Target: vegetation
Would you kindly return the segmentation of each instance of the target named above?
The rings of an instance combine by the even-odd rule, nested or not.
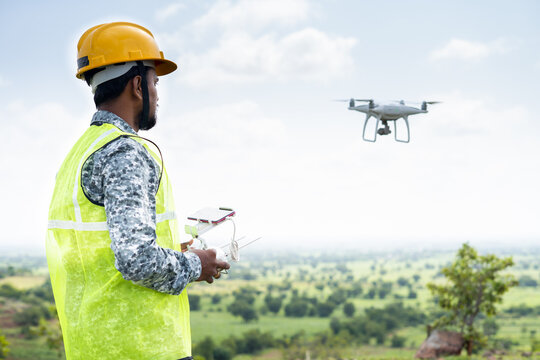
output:
[[[434,322],[434,327],[456,326],[463,335],[467,343],[468,356],[472,354],[474,344],[483,344],[485,340],[484,335],[479,330],[476,321],[481,314],[490,317],[496,315],[496,304],[501,303],[504,295],[511,287],[518,284],[512,275],[500,273],[514,264],[511,257],[499,259],[496,255],[480,256],[475,249],[465,243],[458,252],[455,261],[440,271],[446,278],[448,282],[444,284],[428,283],[428,287],[436,297],[439,305],[446,312]]]
[[[328,256],[324,254],[247,254],[240,263],[234,263],[230,273],[211,285],[197,283],[189,288],[194,357],[198,359],[225,359],[236,360],[259,359],[271,360],[304,358],[308,355],[313,359],[346,358],[387,359],[411,359],[426,336],[426,325],[452,313],[440,307],[441,296],[434,298],[426,285],[432,283],[442,286],[449,283],[443,271],[457,261],[452,252],[367,253],[350,251]],[[43,260],[17,258],[18,263],[0,258],[0,270],[13,266],[12,275],[0,279],[0,337],[1,351],[10,350],[7,359],[62,359],[64,354],[53,298]],[[497,357],[507,359],[516,358],[523,352],[536,352],[540,343],[540,289],[529,280],[540,281],[540,250],[499,254],[502,258],[511,255],[516,265],[496,274],[513,274],[516,279],[524,280],[521,286],[514,286],[500,297],[505,301],[497,304],[498,313],[490,317],[482,310],[475,318],[474,327],[485,338],[483,351],[499,351]],[[459,330],[457,323],[451,326]]]
[[[9,352],[9,342],[6,340],[4,335],[0,332],[0,359],[5,359],[7,356]]]

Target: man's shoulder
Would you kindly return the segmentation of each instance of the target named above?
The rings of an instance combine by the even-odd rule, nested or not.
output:
[[[152,158],[142,142],[138,141],[137,136],[127,135],[120,135],[120,136],[103,145],[100,149],[96,150],[92,155],[99,158],[104,161],[125,157],[130,159],[143,161]]]

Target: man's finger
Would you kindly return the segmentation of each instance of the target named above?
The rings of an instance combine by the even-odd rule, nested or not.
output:
[[[222,261],[217,261],[216,264],[217,264],[217,268],[222,269],[228,269],[230,268],[230,264],[228,262]]]

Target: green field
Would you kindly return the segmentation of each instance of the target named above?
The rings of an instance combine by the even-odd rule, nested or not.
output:
[[[48,276],[49,275],[41,275],[35,276],[13,276],[2,279],[0,279],[0,285],[5,284],[10,284],[20,289],[29,289],[33,287],[38,286],[44,283]]]
[[[330,262],[325,256],[307,255],[296,256],[284,255],[246,256],[242,263],[234,264],[231,271],[213,284],[197,283],[190,285],[187,291],[192,297],[200,296],[200,309],[191,311],[192,338],[194,345],[210,336],[216,344],[231,336],[240,337],[249,330],[257,329],[269,333],[276,339],[285,339],[301,332],[306,339],[329,332],[331,318],[347,321],[342,304],[337,306],[329,316],[319,316],[315,314],[299,317],[287,317],[284,308],[295,295],[324,301],[337,291],[361,286],[362,292],[345,300],[354,304],[357,315],[363,314],[366,308],[380,308],[398,302],[429,314],[436,308],[435,301],[425,285],[430,282],[445,282],[439,270],[453,260],[454,252],[433,252],[404,254],[394,253],[364,254],[343,254],[333,257]],[[499,327],[496,337],[515,342],[508,354],[516,354],[531,349],[531,336],[540,337],[540,316],[518,317],[509,315],[503,311],[523,304],[529,307],[540,306],[540,286],[513,287],[506,295],[495,318]],[[339,349],[341,356],[349,358],[382,359],[411,359],[426,336],[426,323],[415,326],[400,328],[391,334],[379,346],[373,338],[368,345],[347,344]],[[29,306],[23,302],[0,297],[0,324],[12,350],[9,359],[47,359],[58,358],[56,353],[48,348],[43,338],[26,339],[21,333],[21,328],[11,321],[14,314]],[[256,321],[244,322],[240,317],[232,315],[227,309],[234,299],[233,293],[249,286],[258,292],[254,304],[258,317]],[[526,275],[540,283],[540,250],[513,254],[515,265],[508,271],[517,279]],[[31,289],[44,283],[47,277],[42,267],[35,266],[31,274],[11,276],[0,279],[0,284],[10,284],[21,290]],[[237,355],[234,359],[281,359],[284,355],[280,349],[268,349],[253,355]],[[277,314],[269,313],[263,298],[269,293],[283,298],[283,305]],[[391,284],[391,291],[383,298],[366,296],[370,289],[385,283]],[[391,348],[392,336],[404,337],[403,345],[398,348]],[[499,256],[508,256],[512,252],[508,252]],[[415,292],[413,298],[409,298],[411,292]]]

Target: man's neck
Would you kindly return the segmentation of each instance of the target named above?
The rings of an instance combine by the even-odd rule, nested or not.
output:
[[[113,113],[125,121],[135,132],[139,132],[139,126],[138,121],[135,121],[136,117],[131,110],[129,106],[124,106],[119,102],[115,102],[113,103],[109,103],[103,104],[98,107],[98,110],[104,110]]]

